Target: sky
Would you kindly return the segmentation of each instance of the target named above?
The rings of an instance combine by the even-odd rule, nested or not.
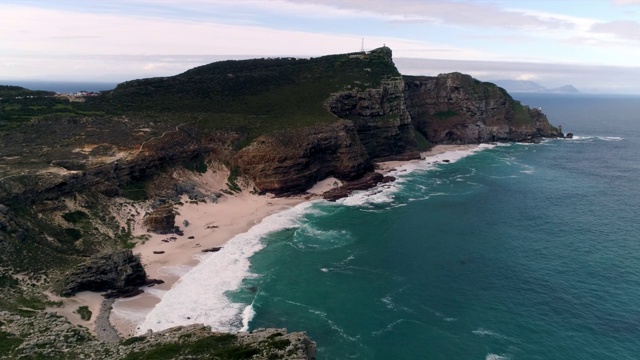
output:
[[[550,88],[571,83],[583,92],[640,94],[640,0],[280,0],[0,0],[0,77],[1,81],[27,80],[119,82],[139,78],[174,75],[203,64],[225,59],[286,56],[307,57],[359,51],[363,45],[368,50],[385,45],[393,50],[395,64],[403,74],[428,75],[456,71],[468,73],[482,80],[531,80]]]

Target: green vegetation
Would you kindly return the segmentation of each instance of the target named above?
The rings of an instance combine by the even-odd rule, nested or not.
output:
[[[149,198],[146,188],[146,182],[142,181],[133,181],[121,187],[120,188],[122,196],[130,200],[137,201],[143,201]]]
[[[85,108],[81,103],[71,103],[67,98],[61,97],[56,97],[54,92],[44,91],[35,91],[16,86],[12,86],[0,85],[0,130],[5,130],[13,128],[19,125],[20,123],[33,117],[51,114],[59,114],[67,116],[71,116],[102,115],[104,113]]]
[[[70,242],[74,242],[82,238],[82,232],[79,230],[75,228],[65,228],[64,231],[65,237],[59,240]]]
[[[414,134],[418,151],[422,152],[427,151],[433,147],[432,143],[428,141],[424,135],[418,131],[414,129]]]
[[[10,333],[0,331],[0,356],[9,354],[15,349],[22,344],[24,340]]]
[[[231,167],[231,170],[226,184],[228,188],[231,192],[241,192],[242,190],[240,186],[237,182],[241,174],[240,169],[237,167]]]
[[[448,111],[444,111],[436,112],[435,115],[439,120],[444,121],[448,120],[448,119],[459,115],[454,111],[450,110],[446,110]]]
[[[78,211],[69,212],[62,215],[62,218],[66,221],[70,223],[75,224],[85,221],[89,219],[89,215],[83,211],[77,210]]]
[[[330,123],[337,119],[327,111],[324,104],[329,95],[339,91],[370,88],[380,86],[382,80],[400,76],[391,59],[390,49],[382,48],[365,55],[360,53],[335,55],[309,59],[281,58],[219,62],[195,68],[177,76],[130,81],[120,84],[112,91],[104,95],[89,99],[84,105],[86,109],[115,115],[122,114],[170,114],[173,122],[180,123],[195,122],[199,128],[232,130],[247,136],[249,140],[268,132],[323,123]]]
[[[131,345],[135,343],[142,342],[146,340],[146,337],[142,336],[136,336],[125,339],[121,343],[122,345],[127,346]]]
[[[291,343],[292,342],[288,339],[283,339],[277,340],[273,339],[268,341],[269,346],[278,350],[283,350],[287,348]]]
[[[92,312],[89,310],[88,306],[81,306],[75,311],[74,312],[78,314],[83,321],[88,321],[90,320],[92,316]]]
[[[190,161],[186,163],[185,163],[184,167],[189,170],[198,173],[202,174],[206,173],[208,168],[205,162],[205,157],[200,155],[196,157]]]
[[[0,288],[14,288],[19,285],[18,280],[17,280],[13,277],[11,275],[5,274],[0,274]]]
[[[157,346],[147,350],[140,351],[129,353],[124,360],[143,360],[179,358],[208,359],[247,359],[261,352],[254,347],[244,345],[237,343],[237,336],[232,334],[223,334],[207,336],[191,342],[183,343],[168,343]]]
[[[519,125],[524,125],[531,124],[532,120],[526,107],[522,105],[519,101],[511,101],[511,105],[514,115],[514,124]]]

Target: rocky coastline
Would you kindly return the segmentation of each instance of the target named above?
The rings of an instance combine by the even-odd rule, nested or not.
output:
[[[459,73],[430,76],[401,76],[393,64],[391,49],[383,48],[364,54],[335,55],[313,61],[286,60],[299,67],[347,64],[350,83],[345,85],[340,72],[328,91],[322,87],[317,122],[259,131],[238,127],[203,125],[203,119],[230,114],[212,112],[209,102],[184,96],[203,90],[202,79],[235,82],[226,72],[245,63],[210,64],[173,77],[127,82],[97,100],[96,109],[117,106],[123,114],[74,118],[41,117],[30,120],[0,155],[7,160],[6,172],[0,175],[0,248],[5,266],[0,274],[2,286],[10,290],[0,297],[12,310],[0,312],[0,337],[9,344],[0,358],[68,353],[89,358],[120,359],[134,353],[142,356],[168,344],[181,348],[180,357],[202,355],[189,346],[199,343],[213,355],[222,345],[252,354],[253,358],[314,359],[316,345],[303,333],[287,334],[285,330],[263,329],[250,333],[212,335],[211,330],[199,324],[122,340],[109,321],[115,297],[139,295],[142,287],[161,283],[148,277],[145,267],[153,256],[162,257],[168,250],[146,246],[143,259],[123,247],[137,249],[158,236],[189,238],[191,248],[220,249],[220,243],[205,244],[199,232],[196,239],[185,216],[173,210],[185,204],[215,204],[241,197],[249,199],[239,207],[258,200],[267,207],[272,205],[267,195],[277,197],[297,196],[295,203],[315,196],[334,201],[357,191],[395,180],[375,170],[376,163],[387,161],[411,161],[436,145],[462,145],[492,142],[538,142],[545,138],[565,137],[561,130],[551,125],[542,111],[522,105],[499,87]],[[45,305],[25,305],[25,289],[18,274],[34,281],[32,287],[70,297],[81,291],[104,292],[109,299],[103,300],[95,321],[94,334],[44,310]],[[175,110],[183,104],[168,102],[162,115],[148,112],[154,98],[165,99],[147,89],[172,89],[187,103],[203,107],[197,116]],[[53,127],[64,146],[47,144],[29,134]],[[308,189],[329,177],[335,183],[316,195],[308,195]],[[43,152],[46,163],[29,162],[25,148]],[[317,79],[307,80],[304,76],[293,85],[309,90]],[[133,99],[125,104],[134,104],[138,93],[141,100],[135,109],[126,108],[122,99]],[[217,229],[218,225],[198,223],[199,231]],[[29,325],[48,335],[44,337],[34,331],[23,337]],[[294,86],[285,82],[269,91]],[[182,247],[167,240],[166,249]],[[242,115],[260,123],[259,115]],[[37,346],[54,343],[46,352]],[[62,338],[76,339],[61,346]],[[29,317],[15,315],[28,309]],[[241,231],[245,226],[228,227]],[[217,179],[206,184],[206,177]],[[244,93],[237,101],[246,101]]]

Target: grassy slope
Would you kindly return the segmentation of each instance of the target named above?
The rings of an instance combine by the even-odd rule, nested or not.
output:
[[[53,161],[83,161],[94,155],[73,151],[85,144],[106,144],[135,148],[143,141],[175,129],[175,125],[188,123],[192,136],[206,136],[207,130],[225,129],[240,132],[245,143],[264,133],[316,124],[333,122],[337,119],[325,109],[324,103],[331,93],[347,89],[377,87],[383,79],[400,76],[392,62],[390,49],[384,47],[365,56],[351,54],[333,55],[310,59],[262,59],[220,62],[202,66],[172,77],[135,80],[121,84],[113,91],[78,104],[51,97],[49,92],[35,92],[17,87],[0,87],[1,91],[22,107],[22,113],[16,108],[15,116],[0,124],[0,158],[5,157],[0,172],[0,188],[9,182],[31,187],[38,178],[32,175],[43,169],[50,169]],[[120,239],[110,238],[109,232],[119,234],[120,230],[102,231],[114,221],[93,206],[95,200],[91,194],[83,194],[87,200],[85,211],[91,218],[74,221],[51,221],[29,203],[5,203],[22,222],[19,226],[10,224],[0,230],[0,240],[9,239],[10,247],[0,258],[11,259],[11,265],[27,272],[31,263],[34,271],[56,268],[61,269],[102,248],[120,247],[127,244],[126,234]],[[33,101],[52,102],[52,108],[42,107],[37,116],[24,109],[32,107]],[[49,206],[65,207],[55,200],[49,202]],[[70,109],[63,114],[55,110],[62,107]],[[149,129],[140,137],[139,128]],[[107,115],[83,116],[87,113]],[[27,99],[23,95],[35,96]]]
[[[399,76],[398,71],[390,60],[391,54],[388,49],[378,49],[363,59],[346,54],[307,59],[284,58],[276,59],[260,59],[237,61],[225,61],[202,66],[173,77],[136,80],[121,84],[111,93],[92,102],[93,108],[113,113],[171,114],[176,119],[197,120],[200,125],[206,128],[235,130],[254,138],[265,132],[331,122],[336,119],[322,106],[331,93],[348,89],[376,87],[385,78]]]

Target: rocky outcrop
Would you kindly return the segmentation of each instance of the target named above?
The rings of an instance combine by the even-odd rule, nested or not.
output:
[[[37,312],[26,318],[0,310],[0,337],[3,341],[0,350],[0,359],[94,359],[109,360],[162,358],[181,359],[265,359],[312,360],[316,358],[316,344],[303,332],[287,333],[286,329],[257,329],[252,332],[242,332],[235,334],[212,332],[210,328],[199,324],[174,328],[163,331],[130,338],[120,341],[115,333],[112,338],[94,337],[86,328],[73,325],[64,318],[53,313]]]
[[[149,232],[153,232],[159,234],[165,234],[172,233],[175,229],[175,217],[176,215],[173,209],[173,204],[164,204],[153,211],[147,214],[144,219],[144,224]]]
[[[356,180],[347,182],[341,186],[324,192],[322,195],[325,200],[334,201],[349,196],[353,192],[359,190],[365,190],[373,187],[381,183],[393,182],[395,178],[391,176],[384,176],[380,173],[374,172],[370,172],[361,178]]]
[[[369,157],[358,136],[352,122],[342,120],[333,124],[321,126],[316,126],[268,135],[264,135],[258,138],[237,154],[235,161],[242,174],[248,176],[261,192],[272,192],[278,194],[301,192],[307,189],[317,181],[330,176],[334,176],[340,179],[349,180],[361,175],[372,167]]]
[[[504,141],[537,142],[543,137],[560,137],[559,130],[550,125],[546,117],[541,111],[524,106],[510,97],[506,91],[490,83],[484,83],[460,73],[440,74],[436,77],[418,76],[405,76],[405,100],[415,128],[429,141],[436,144],[456,144]]]
[[[82,291],[107,292],[108,295],[113,296],[125,294],[136,291],[138,287],[147,284],[147,278],[146,273],[138,257],[134,256],[131,250],[124,250],[116,252],[93,257],[84,263],[77,266],[64,276],[59,285],[59,293],[63,296],[71,296]]]
[[[406,108],[403,94],[404,84],[402,77],[388,79],[384,79],[379,87],[360,91],[355,90],[333,94],[327,101],[327,108],[337,117],[351,120],[355,125],[358,137],[372,160],[384,161],[385,160],[419,158],[419,154],[416,150],[416,143],[411,122],[411,118]]]

